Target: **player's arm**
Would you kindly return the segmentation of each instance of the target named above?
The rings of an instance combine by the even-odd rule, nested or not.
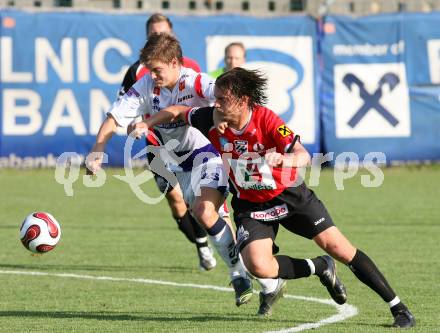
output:
[[[135,85],[131,87],[127,93],[120,99],[114,103],[107,116],[100,128],[96,137],[95,143],[91,151],[91,155],[87,156],[86,165],[88,174],[94,174],[101,167],[103,155],[107,143],[115,132],[118,126],[125,128],[142,114],[144,109],[148,106],[147,100],[144,95],[141,94],[137,91],[144,91],[146,83],[138,81]]]
[[[109,114],[102,124],[100,128],[96,137],[95,143],[92,148],[90,153],[86,161],[87,174],[95,174],[97,170],[101,167],[104,152],[106,144],[110,139],[116,131],[117,125],[116,121],[113,116]]]
[[[311,157],[310,155],[305,148],[300,142],[296,142],[294,145],[293,149],[289,152],[285,153],[283,156],[282,166],[285,167],[291,167],[300,168],[310,166],[311,162]]]
[[[310,165],[311,161],[310,155],[302,144],[298,140],[286,146],[286,149],[291,148],[284,153],[280,153],[276,151],[266,153],[265,158],[266,162],[271,166],[276,167],[292,167],[297,168],[306,167]]]
[[[192,108],[184,105],[174,105],[163,109],[159,112],[146,119],[145,122],[149,127],[156,126],[154,125],[165,123],[171,123],[176,122],[180,120],[186,122],[186,113]]]
[[[153,115],[147,119],[139,123],[132,125],[132,129],[131,135],[139,138],[139,137],[147,132],[150,127],[159,124],[168,123],[181,120],[198,129],[207,137],[209,131],[214,125],[213,117],[214,107],[200,107],[202,108],[194,107],[192,108],[187,106],[179,105],[174,105],[161,110],[161,111]]]
[[[208,138],[209,130],[213,128],[214,124],[214,113],[216,112],[214,107],[196,107],[187,111],[185,115],[185,119],[188,124],[196,128],[203,134]]]
[[[299,168],[309,166],[311,161],[310,155],[300,142],[299,135],[295,135],[291,129],[285,124],[283,120],[274,113],[272,111],[266,110],[265,135],[272,139],[275,149],[266,153],[265,159],[268,164],[274,167],[290,167]]]
[[[134,137],[139,138],[143,135],[147,134],[149,128],[159,124],[171,123],[179,121],[179,120],[186,121],[185,115],[191,108],[187,106],[181,105],[174,105],[163,109],[144,120],[140,122],[133,124],[129,125],[127,132]]]

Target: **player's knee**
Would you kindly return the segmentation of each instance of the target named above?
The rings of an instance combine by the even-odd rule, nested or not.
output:
[[[204,222],[210,220],[215,213],[215,211],[213,207],[213,205],[208,202],[204,201],[199,201],[195,200],[197,201],[193,204],[192,210],[195,217],[200,223],[204,224]]]
[[[354,248],[339,244],[335,242],[325,242],[321,247],[329,254],[334,258],[341,262],[346,263],[350,262],[353,257],[355,252]]]
[[[167,199],[169,204],[172,205],[178,205],[185,204],[184,201],[183,197],[181,192],[174,189],[173,190],[167,193],[166,195],[166,199]]]
[[[262,260],[258,258],[254,258],[246,262],[246,269],[254,276],[258,278],[271,278],[275,276],[277,272],[274,271],[274,269],[267,260]]]

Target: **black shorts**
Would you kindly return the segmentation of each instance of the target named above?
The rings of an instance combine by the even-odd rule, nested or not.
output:
[[[311,239],[323,231],[334,225],[332,220],[324,205],[306,185],[303,183],[296,187],[291,187],[284,190],[281,194],[269,201],[261,203],[257,203],[239,199],[234,197],[232,201],[232,205],[234,212],[234,218],[237,228],[237,245],[240,251],[253,240],[271,238],[274,242],[280,225],[293,233],[306,238]],[[274,253],[278,247],[274,245]]]
[[[168,194],[174,187],[171,183],[169,183],[167,179],[156,173],[151,169],[150,170],[154,176],[156,184],[160,192],[164,194]],[[155,156],[153,153],[149,152],[148,151],[147,156],[147,157],[149,165],[150,165]],[[147,140],[147,145],[149,144]],[[165,168],[165,165],[162,166]]]

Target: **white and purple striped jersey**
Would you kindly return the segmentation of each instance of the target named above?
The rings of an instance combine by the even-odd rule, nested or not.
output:
[[[125,128],[139,117],[152,115],[167,107],[172,105],[201,106],[208,106],[213,104],[215,100],[214,93],[214,81],[206,74],[196,72],[189,68],[181,67],[179,79],[173,89],[164,88],[157,87],[149,74],[145,75],[139,80],[117,101],[113,105],[109,112],[120,126]],[[154,127],[155,133],[161,142],[160,144],[164,144],[173,139],[177,140],[178,144],[174,149],[176,156],[188,156],[183,161],[179,161],[179,166],[185,171],[192,170],[194,157],[199,153],[204,152],[210,152],[219,155],[210,142],[200,131],[193,127],[189,126],[182,121],[178,121],[170,124],[161,124]]]

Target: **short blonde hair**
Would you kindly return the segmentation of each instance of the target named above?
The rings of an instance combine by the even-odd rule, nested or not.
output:
[[[182,50],[179,42],[174,36],[164,33],[155,34],[150,37],[140,52],[140,62],[145,65],[155,60],[170,64],[175,57],[182,66],[183,59],[182,58]]]

